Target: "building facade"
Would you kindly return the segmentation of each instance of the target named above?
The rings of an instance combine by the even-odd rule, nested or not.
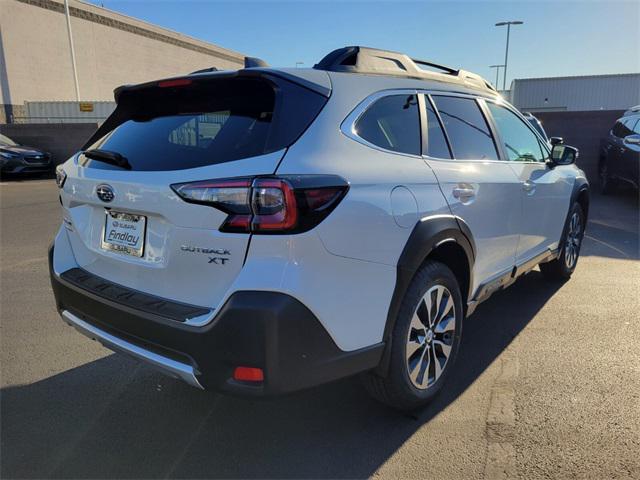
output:
[[[70,20],[75,52],[80,100],[88,102],[113,101],[113,89],[120,85],[187,73],[203,68],[234,69],[243,66],[244,54],[208,43],[90,4],[76,0],[69,0]],[[77,101],[68,33],[63,0],[0,0],[0,105],[0,121],[11,121],[11,117],[26,116],[25,102]]]
[[[523,111],[540,112],[571,111],[575,112],[596,111],[620,111],[640,103],[640,73],[601,75],[546,78],[517,79],[512,82],[510,95],[511,101],[516,107]]]

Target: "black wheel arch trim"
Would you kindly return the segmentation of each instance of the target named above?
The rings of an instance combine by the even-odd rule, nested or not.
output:
[[[573,186],[569,204],[567,210],[565,221],[557,251],[558,252],[558,256],[562,254],[562,244],[567,234],[568,222],[572,207],[578,200],[582,194],[586,194],[587,199],[586,208],[583,208],[584,224],[583,235],[586,228],[588,217],[590,198],[590,187],[586,178],[576,178]]]
[[[391,349],[392,335],[403,298],[416,273],[432,252],[445,243],[452,242],[463,248],[467,259],[469,275],[468,284],[472,285],[472,275],[476,254],[476,248],[471,230],[463,219],[453,215],[444,214],[426,217],[420,220],[414,227],[405,245],[397,263],[397,274],[396,283],[388,312],[383,338],[385,349],[380,364],[376,370],[378,374],[384,376],[388,368]],[[462,304],[465,308],[469,298],[470,292],[467,292]]]

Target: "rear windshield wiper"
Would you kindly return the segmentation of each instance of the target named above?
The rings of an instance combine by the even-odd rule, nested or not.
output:
[[[114,165],[128,170],[133,169],[127,158],[116,152],[106,150],[96,149],[91,149],[83,152],[84,156],[90,159]]]

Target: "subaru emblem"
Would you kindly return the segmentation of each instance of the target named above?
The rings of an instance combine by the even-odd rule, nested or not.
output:
[[[96,189],[96,193],[99,199],[106,203],[111,202],[114,198],[114,193],[113,189],[110,185],[104,184],[100,184]]]

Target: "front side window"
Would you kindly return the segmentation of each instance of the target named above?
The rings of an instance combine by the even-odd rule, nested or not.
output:
[[[495,144],[487,123],[477,103],[474,99],[458,97],[442,96],[431,96],[439,112],[450,142],[454,158],[465,160],[495,160],[499,159]]]
[[[396,152],[419,155],[421,150],[420,124],[417,98],[415,94],[408,95],[392,95],[384,97],[374,102],[355,124],[355,131],[358,136],[376,146]]]
[[[514,161],[536,161],[541,162],[545,160],[541,145],[537,137],[533,132],[515,113],[504,107],[497,105],[492,102],[486,102],[499,132],[509,160]]]

